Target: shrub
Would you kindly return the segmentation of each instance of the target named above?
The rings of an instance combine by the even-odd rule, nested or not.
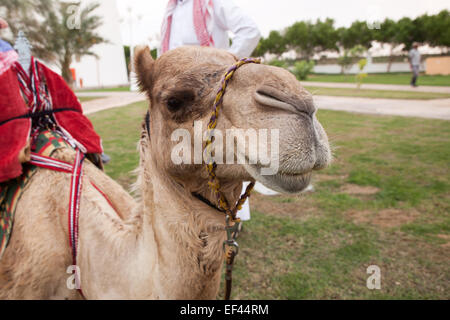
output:
[[[295,76],[296,76],[298,80],[306,80],[308,76],[313,70],[315,65],[314,61],[307,61],[303,60],[296,63],[295,63],[293,72]]]
[[[273,59],[275,60],[271,60],[268,64],[272,66],[279,67],[287,69],[288,66],[286,62],[282,60],[281,60]]]
[[[367,64],[367,59],[361,59],[360,61],[359,59],[358,66],[360,71],[359,72],[356,76],[357,87],[359,90],[361,86],[363,82],[363,81],[368,75],[367,73],[363,73],[363,71],[365,67]]]

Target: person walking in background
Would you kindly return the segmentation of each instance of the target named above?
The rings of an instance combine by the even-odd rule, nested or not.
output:
[[[417,84],[417,80],[419,75],[420,69],[421,56],[419,51],[418,50],[418,46],[419,46],[417,42],[413,42],[412,48],[409,52],[409,56],[411,71],[412,69],[413,76],[411,80],[411,86],[415,87],[419,86]]]
[[[250,56],[256,47],[261,37],[259,29],[252,19],[239,7],[231,0],[170,0],[167,7],[161,30],[161,46],[159,54],[162,54],[169,50],[182,46],[189,45],[209,46],[227,50],[240,58],[246,57]],[[231,46],[228,32],[231,31],[234,35]]]
[[[227,50],[239,58],[247,57],[251,55],[258,44],[261,37],[260,31],[254,21],[239,7],[231,0],[170,0],[167,7],[162,26],[161,33],[161,47],[159,51],[159,55],[181,46],[192,45],[213,47]],[[250,213],[248,198],[237,215],[243,221],[250,220]],[[234,35],[231,46],[228,32],[232,32]],[[244,193],[249,182],[244,183],[242,193]]]

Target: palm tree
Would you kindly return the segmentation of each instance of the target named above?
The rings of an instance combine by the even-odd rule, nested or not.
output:
[[[16,35],[18,30],[23,30],[27,37],[33,47],[33,55],[47,62],[56,64],[61,70],[61,74],[68,84],[72,86],[73,80],[70,68],[74,57],[81,57],[87,55],[91,55],[96,56],[92,49],[93,45],[108,42],[96,33],[97,28],[102,24],[101,17],[94,14],[94,11],[98,8],[100,4],[93,4],[82,7],[79,1],[71,2],[66,2],[50,0],[0,0],[0,12],[10,24],[11,31]]]

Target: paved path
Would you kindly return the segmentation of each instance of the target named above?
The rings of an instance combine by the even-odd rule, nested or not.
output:
[[[323,109],[345,111],[370,114],[403,116],[408,117],[416,117],[436,119],[450,120],[450,99],[428,100],[409,100],[387,99],[377,99],[346,97],[315,96],[314,99],[319,109]]]
[[[141,101],[146,100],[146,95],[136,92],[84,92],[82,93],[80,92],[75,94],[80,97],[102,97],[102,98],[84,102],[82,103],[83,109],[84,114],[91,114],[100,111],[113,108],[125,106],[133,103]]]
[[[319,109],[323,109],[354,112],[367,114],[390,115],[436,119],[450,120],[450,99],[422,100],[377,99],[366,98],[346,97],[315,96],[314,99]],[[140,101],[147,100],[144,94],[133,92],[93,92],[91,93],[77,93],[78,96],[93,97],[100,96],[105,98],[88,101],[83,103],[83,109],[85,114],[89,114],[107,109],[124,106]]]
[[[373,84],[363,84],[361,88],[364,89],[382,90],[399,91],[426,92],[441,93],[445,93],[450,94],[450,87],[426,86],[421,86],[414,88],[408,85],[395,85]],[[351,88],[353,89],[358,87],[355,83],[338,83],[320,82],[304,81],[300,83],[305,86],[319,87],[336,88]]]

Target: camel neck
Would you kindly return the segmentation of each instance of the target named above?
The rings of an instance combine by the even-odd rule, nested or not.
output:
[[[165,299],[212,299],[216,297],[220,282],[220,277],[223,259],[222,243],[225,239],[225,216],[220,212],[194,197],[191,191],[165,175],[150,169],[151,174],[145,176],[142,194],[144,211],[144,234],[152,236],[157,249],[155,253],[157,262],[155,281],[160,281],[157,287],[162,288],[157,297]],[[143,236],[148,240],[149,236]]]

